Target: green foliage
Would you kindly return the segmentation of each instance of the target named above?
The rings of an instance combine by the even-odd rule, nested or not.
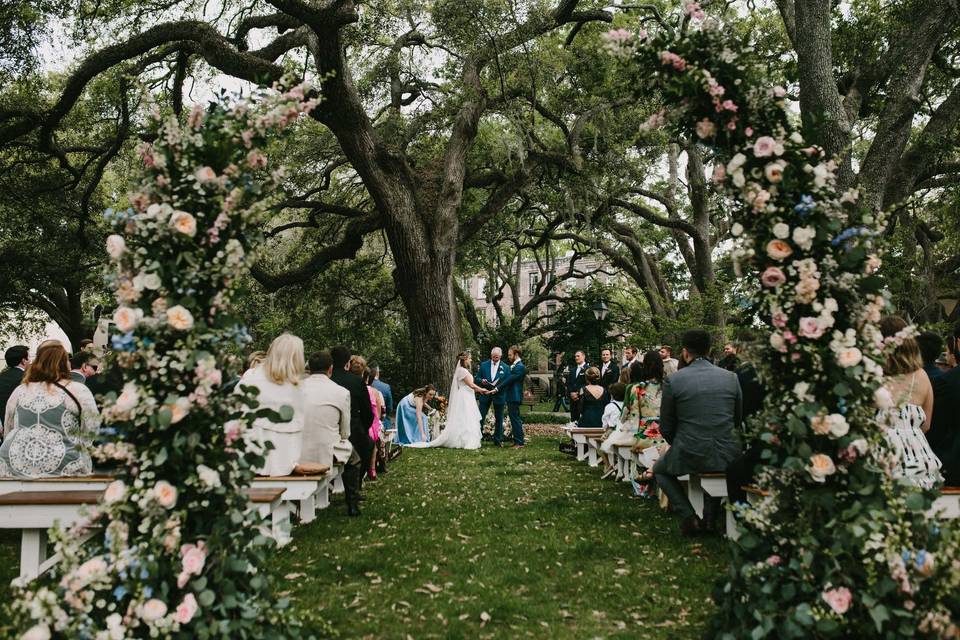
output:
[[[748,268],[753,291],[751,309],[769,337],[759,366],[767,391],[764,418],[751,438],[765,464],[756,484],[768,494],[752,507],[741,507],[740,531],[728,577],[716,595],[721,608],[712,630],[720,638],[947,637],[957,629],[958,601],[952,591],[960,578],[951,568],[960,558],[960,537],[955,526],[927,519],[932,493],[890,476],[893,456],[882,437],[889,418],[880,388],[884,356],[896,343],[887,344],[876,325],[887,304],[874,255],[884,221],[858,202],[858,193],[837,188],[834,163],[795,132],[783,100],[784,88],[764,89],[764,74],[746,45],[713,28],[676,33],[666,29],[635,40],[611,33],[611,51],[631,62],[639,92],[655,86],[673,108],[663,119],[675,133],[700,139],[718,153],[716,179],[737,203],[734,258]]]

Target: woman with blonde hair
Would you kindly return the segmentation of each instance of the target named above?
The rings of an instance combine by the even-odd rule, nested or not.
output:
[[[60,342],[52,341],[38,349],[35,359],[26,369],[22,383],[12,393],[5,407],[3,444],[0,448],[0,477],[15,477],[28,478],[89,475],[93,469],[89,450],[100,423],[100,416],[92,393],[85,385],[71,380],[68,354]]]
[[[267,418],[258,418],[253,424],[253,439],[263,448],[264,464],[256,473],[266,476],[286,476],[292,473],[308,473],[319,472],[321,465],[297,464],[301,456],[304,415],[302,391],[300,384],[305,375],[304,343],[299,337],[286,333],[277,337],[271,344],[261,364],[245,372],[237,387],[251,386],[258,389],[258,409],[271,409],[279,413],[284,407],[292,408],[292,415],[288,421],[274,422]],[[265,450],[268,442],[273,444],[273,449]]]
[[[943,479],[940,473],[941,462],[933,452],[924,433],[929,429],[934,408],[932,387],[923,365],[919,344],[909,332],[907,322],[899,316],[885,316],[880,323],[880,330],[890,350],[884,363],[885,382],[878,395],[878,403],[881,407],[877,417],[880,424],[886,428],[885,437],[892,459],[892,475],[924,488],[929,488]]]

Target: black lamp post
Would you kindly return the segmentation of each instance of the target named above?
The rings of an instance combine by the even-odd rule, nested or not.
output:
[[[592,308],[593,313],[597,321],[598,345],[598,358],[602,358],[602,343],[603,337],[602,324],[609,312],[608,307],[602,299],[596,302]]]

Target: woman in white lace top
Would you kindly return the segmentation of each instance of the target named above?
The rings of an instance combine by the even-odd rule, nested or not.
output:
[[[85,385],[71,380],[68,355],[61,344],[53,343],[40,347],[35,359],[26,370],[23,383],[15,389],[7,403],[4,416],[4,439],[0,451],[0,477],[23,477],[28,478],[89,475],[92,470],[90,447],[100,423],[100,416],[93,395]]]

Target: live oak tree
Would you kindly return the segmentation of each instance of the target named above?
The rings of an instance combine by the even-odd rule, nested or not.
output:
[[[31,138],[48,148],[56,145],[58,130],[93,78],[118,66],[133,73],[149,59],[170,66],[174,102],[179,102],[184,80],[198,59],[226,75],[259,84],[277,82],[283,75],[285,62],[321,79],[322,105],[310,115],[331,131],[341,154],[370,197],[368,210],[317,208],[325,214],[352,218],[342,234],[309,263],[312,270],[321,270],[330,259],[349,257],[360,248],[358,237],[380,228],[386,232],[395,265],[395,284],[407,310],[414,358],[413,377],[426,381],[439,361],[443,375],[451,369],[461,341],[453,285],[453,273],[462,226],[457,211],[473,179],[491,186],[483,212],[493,216],[519,186],[515,175],[489,182],[469,174],[467,159],[479,125],[496,99],[500,57],[556,29],[575,29],[589,21],[610,19],[610,13],[593,8],[581,9],[576,0],[560,0],[554,6],[467,2],[415,3],[389,2],[363,8],[348,0],[273,0],[242,5],[225,2],[216,16],[205,15],[189,2],[83,5],[75,17],[77,29],[106,34],[111,43],[91,51],[71,71],[59,96],[50,104],[1,114],[0,145]],[[298,268],[293,274],[266,274],[263,280],[277,285],[310,275]],[[367,71],[362,88],[354,79],[357,71]],[[162,21],[147,28],[149,15]]]

